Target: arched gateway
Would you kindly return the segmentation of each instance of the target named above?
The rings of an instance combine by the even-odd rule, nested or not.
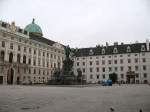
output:
[[[13,84],[14,72],[14,70],[12,68],[8,70],[7,73],[7,84]]]

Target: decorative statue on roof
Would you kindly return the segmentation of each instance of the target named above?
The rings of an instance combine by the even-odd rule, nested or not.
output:
[[[70,54],[71,50],[69,46],[69,45],[65,47],[65,51],[66,59],[69,59]]]

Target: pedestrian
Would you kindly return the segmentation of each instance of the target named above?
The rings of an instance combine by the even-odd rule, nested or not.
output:
[[[139,111],[139,112],[143,112],[141,108]]]

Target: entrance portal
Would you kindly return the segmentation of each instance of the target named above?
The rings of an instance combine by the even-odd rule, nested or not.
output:
[[[7,75],[7,84],[13,84],[14,71],[12,68],[8,70]]]

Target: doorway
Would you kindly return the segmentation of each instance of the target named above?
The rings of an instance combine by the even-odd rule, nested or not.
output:
[[[7,84],[13,84],[14,71],[12,68],[8,70],[7,75]]]

